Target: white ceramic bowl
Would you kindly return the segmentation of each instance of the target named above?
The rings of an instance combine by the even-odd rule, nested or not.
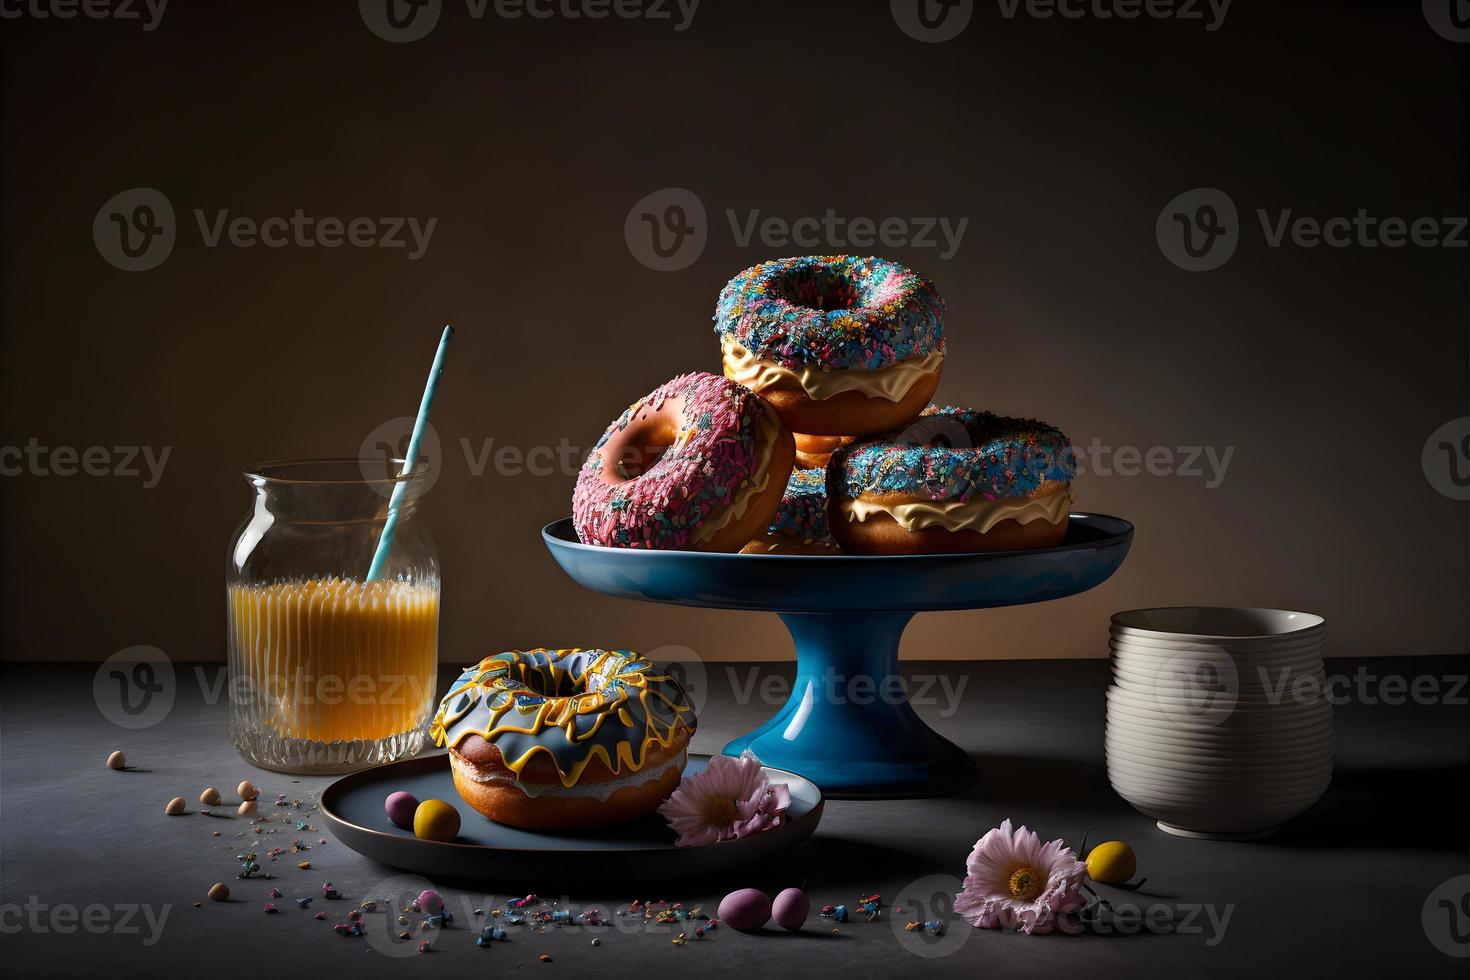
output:
[[[1111,626],[1117,632],[1141,637],[1179,641],[1220,643],[1231,646],[1278,642],[1283,638],[1301,635],[1325,628],[1325,620],[1316,614],[1276,609],[1220,607],[1164,607],[1123,611],[1112,615]]]
[[[1105,745],[1108,761],[1117,761],[1149,770],[1196,777],[1228,779],[1239,778],[1298,779],[1331,770],[1333,758],[1331,754],[1314,757],[1289,757],[1284,759],[1243,762],[1238,760],[1180,760],[1162,757],[1158,754],[1141,752],[1128,746],[1109,741]]]
[[[1238,724],[1231,725],[1194,721],[1176,720],[1155,710],[1144,712],[1121,704],[1109,704],[1106,710],[1108,726],[1168,742],[1173,741],[1211,746],[1232,746],[1243,749],[1259,745],[1299,745],[1315,739],[1330,739],[1334,733],[1331,717],[1320,717],[1302,724],[1282,727],[1255,727]]]
[[[1301,649],[1319,649],[1327,643],[1326,626],[1278,637],[1257,636],[1249,639],[1221,639],[1214,636],[1192,636],[1184,639],[1120,629],[1112,625],[1107,631],[1108,639],[1115,644],[1125,644],[1140,649],[1167,652],[1188,651],[1206,654],[1238,654],[1244,657],[1259,657],[1276,652],[1297,651]]]
[[[1143,762],[1174,768],[1190,768],[1258,770],[1273,767],[1293,768],[1318,765],[1333,760],[1336,745],[1330,741],[1303,748],[1295,746],[1282,750],[1249,754],[1193,751],[1189,747],[1145,741],[1128,732],[1111,730],[1105,735],[1104,744],[1107,751],[1118,751]]]
[[[1277,680],[1266,686],[1243,684],[1230,677],[1162,672],[1151,675],[1132,670],[1114,668],[1113,685],[1122,690],[1148,697],[1181,699],[1196,698],[1211,693],[1221,697],[1234,697],[1240,705],[1302,704],[1327,699],[1326,675],[1320,670],[1293,670],[1280,673]]]
[[[1119,795],[1137,810],[1155,821],[1161,830],[1182,837],[1216,840],[1250,840],[1272,835],[1286,822],[1309,809],[1316,800],[1265,804],[1240,808],[1231,808],[1207,805],[1155,802],[1119,791]]]
[[[1331,732],[1317,733],[1308,738],[1299,739],[1260,741],[1249,744],[1227,742],[1205,743],[1175,739],[1151,730],[1109,723],[1104,740],[1137,753],[1204,763],[1238,762],[1245,765],[1295,759],[1316,759],[1335,750],[1335,738]]]
[[[1192,803],[1239,807],[1243,808],[1254,805],[1317,800],[1330,783],[1330,773],[1300,780],[1289,784],[1271,784],[1244,782],[1199,782],[1145,774],[1129,767],[1110,763],[1107,769],[1111,785],[1120,792],[1166,803]]]
[[[1210,696],[1202,693],[1193,697],[1170,698],[1156,694],[1137,693],[1114,686],[1107,689],[1108,707],[1132,716],[1142,722],[1163,722],[1175,727],[1221,728],[1256,731],[1287,729],[1332,721],[1332,705],[1326,699],[1302,703],[1287,701],[1277,704],[1249,702],[1227,693]]]

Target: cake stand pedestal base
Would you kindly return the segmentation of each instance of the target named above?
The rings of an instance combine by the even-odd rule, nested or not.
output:
[[[915,712],[898,668],[899,640],[913,613],[786,613],[779,615],[793,636],[797,653],[797,671],[789,700],[767,723],[725,745],[724,754],[737,756],[748,749],[767,765],[803,773],[819,784],[828,796],[840,798],[902,798],[949,793],[973,782],[977,772],[970,756],[931,729]]]

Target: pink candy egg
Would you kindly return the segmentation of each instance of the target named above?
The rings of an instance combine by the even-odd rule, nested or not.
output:
[[[755,888],[746,888],[729,893],[721,902],[718,910],[720,923],[741,931],[754,931],[759,929],[771,918],[772,902],[767,895]]]
[[[810,909],[810,902],[808,897],[800,888],[786,888],[778,894],[772,904],[772,917],[777,925],[790,931],[797,931],[801,929],[808,917]]]
[[[418,800],[412,795],[402,790],[388,795],[385,801],[385,812],[391,823],[403,829],[412,830],[414,826],[414,816],[419,804]]]

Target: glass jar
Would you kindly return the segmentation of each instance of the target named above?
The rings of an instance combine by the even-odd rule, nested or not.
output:
[[[263,768],[294,773],[342,772],[411,756],[423,749],[435,705],[440,574],[435,547],[416,511],[418,498],[427,487],[426,466],[399,478],[400,460],[381,479],[368,475],[383,462],[348,459],[272,461],[248,466],[243,473],[253,490],[252,504],[231,541],[226,574],[231,739],[246,761]],[[378,580],[364,580],[384,526],[390,496],[397,483],[405,483],[389,559]]]

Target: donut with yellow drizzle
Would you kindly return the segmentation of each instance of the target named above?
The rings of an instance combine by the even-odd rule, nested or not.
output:
[[[605,826],[626,822],[651,811],[677,787],[687,760],[687,747],[697,722],[686,692],[669,672],[627,650],[577,649],[541,650],[499,652],[466,669],[441,702],[430,729],[436,744],[448,746],[455,788],[475,810],[500,823],[524,828],[567,829]]]

